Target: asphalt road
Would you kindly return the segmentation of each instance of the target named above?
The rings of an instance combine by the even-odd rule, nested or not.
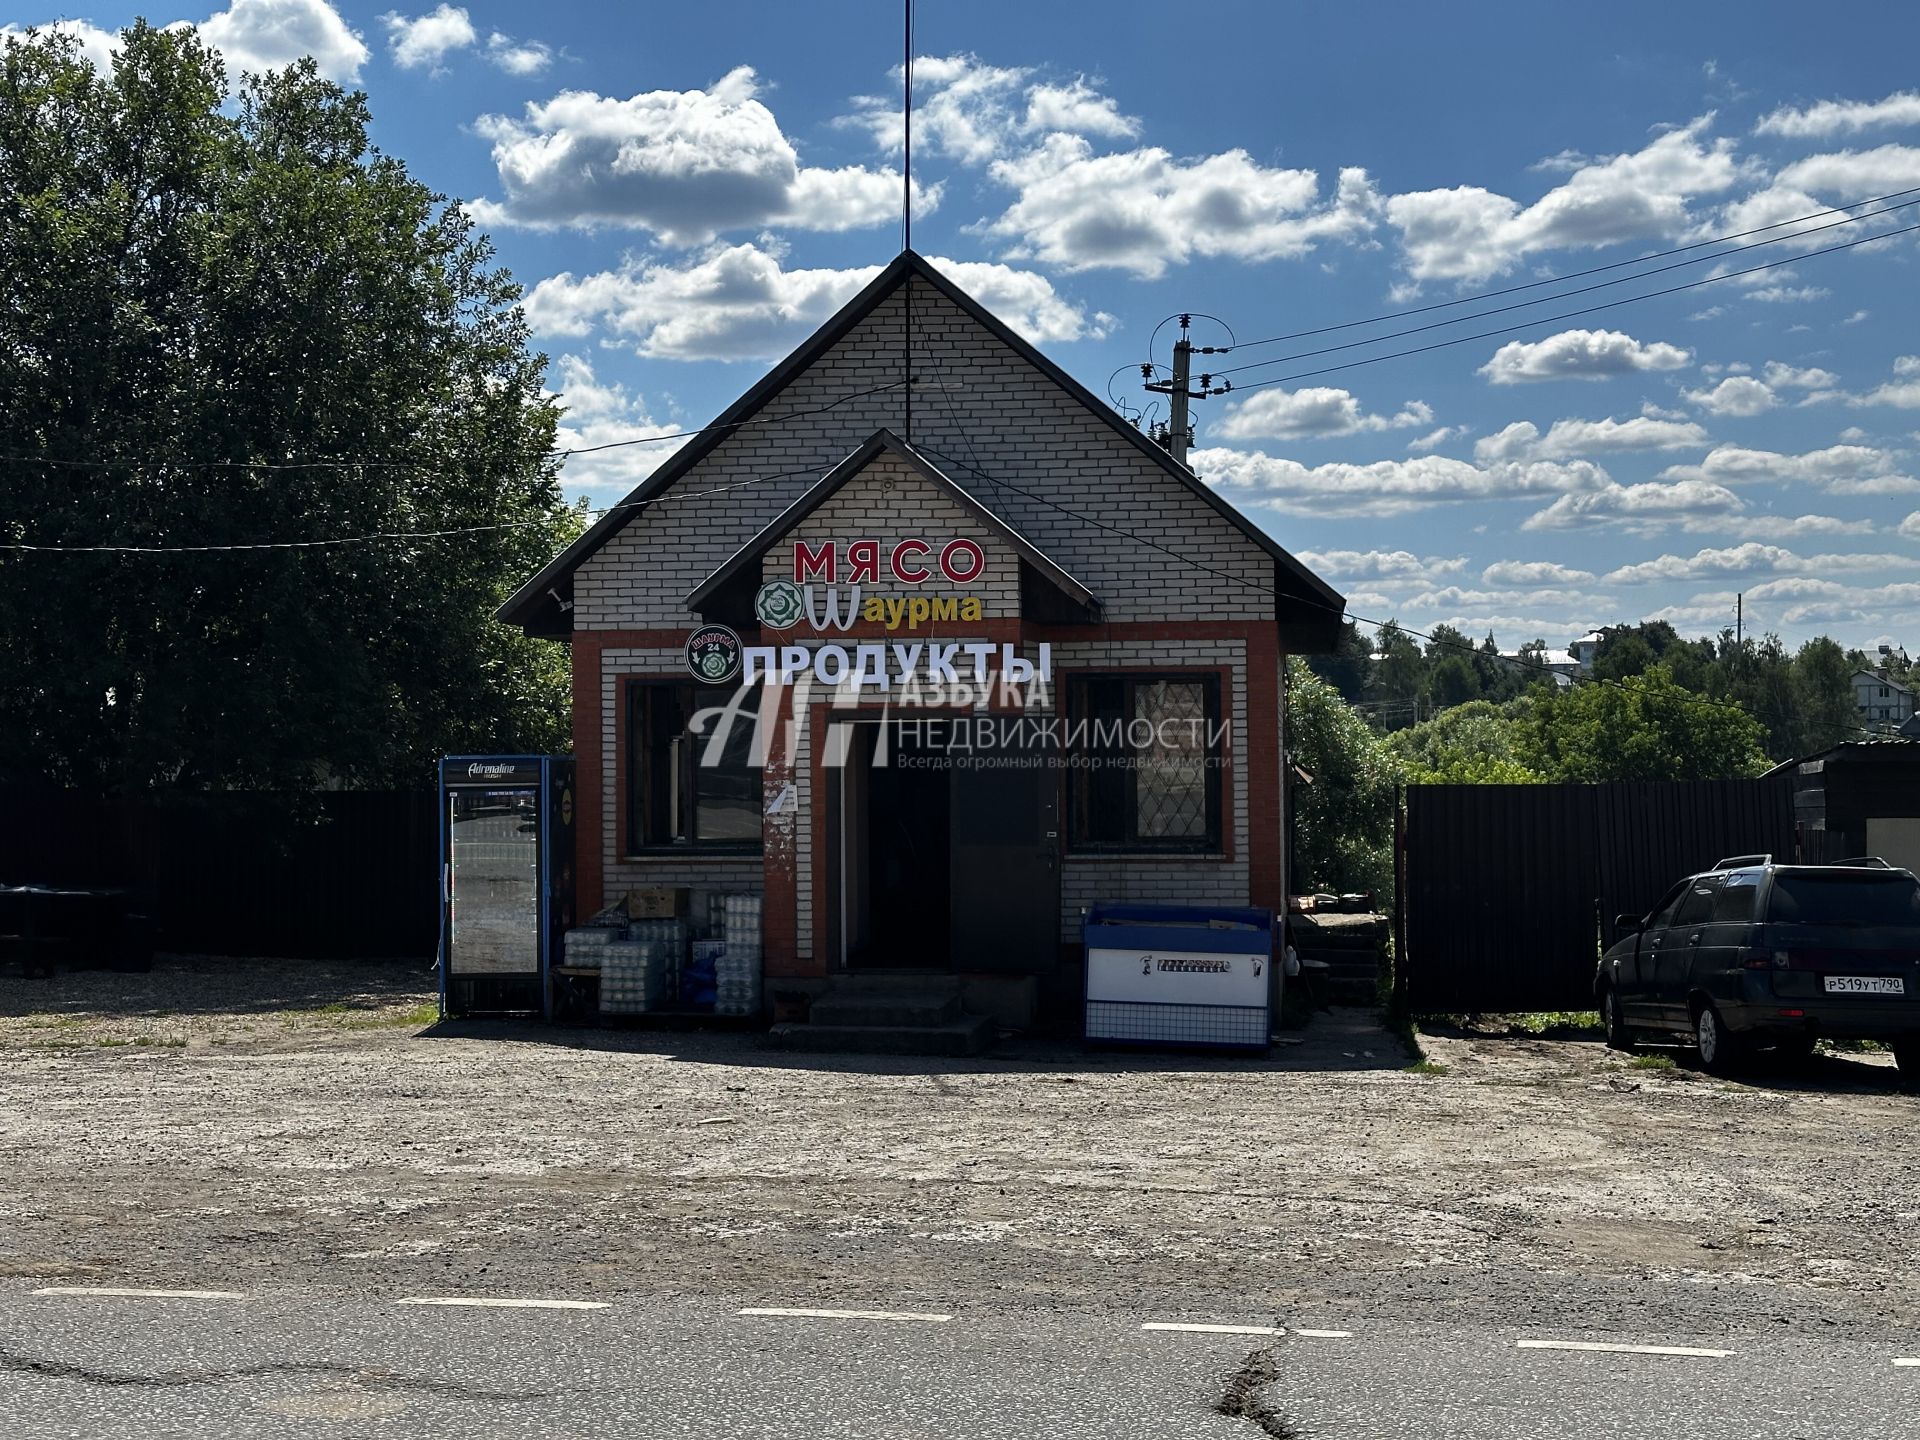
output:
[[[1316,1316],[1183,1315],[977,1310],[957,1296],[947,1319],[742,1314],[729,1302],[612,1301],[601,1308],[485,1308],[342,1300],[294,1290],[199,1298],[37,1293],[17,1282],[0,1291],[0,1430],[11,1440],[338,1437],[834,1437],[1147,1440],[1271,1435],[1360,1440],[1583,1437],[1796,1440],[1920,1435],[1920,1365],[1896,1366],[1920,1348],[1826,1339],[1797,1329],[1715,1336],[1543,1333],[1375,1322],[1341,1334],[1311,1334]],[[1672,1346],[1727,1354],[1652,1354],[1550,1348],[1565,1343]],[[1146,1323],[1283,1327],[1278,1335],[1144,1329]],[[845,1309],[885,1309],[885,1297],[849,1297]]]

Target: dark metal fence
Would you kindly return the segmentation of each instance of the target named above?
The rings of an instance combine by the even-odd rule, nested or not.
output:
[[[432,792],[337,792],[297,795],[227,793],[110,798],[32,787],[0,786],[0,885],[34,882],[127,888],[155,924],[157,947],[180,952],[296,957],[431,956],[438,940],[436,799]]]
[[[1674,881],[1730,855],[1769,852],[1786,861],[1797,856],[1790,787],[1780,779],[1525,786],[1412,786],[1405,791],[1399,863],[1400,947],[1396,980],[1402,1000],[1416,1012],[1503,1012],[1591,1008],[1593,972],[1605,930],[1617,913],[1645,913]]]

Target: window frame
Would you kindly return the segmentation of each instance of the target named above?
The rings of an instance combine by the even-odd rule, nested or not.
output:
[[[650,693],[675,692],[685,719],[711,704],[724,704],[738,687],[702,685],[690,678],[628,676],[625,681],[621,715],[624,732],[622,747],[623,858],[656,858],[689,855],[755,857],[763,855],[764,839],[758,832],[753,839],[702,840],[698,834],[699,818],[697,753],[708,737],[693,737],[695,743],[682,744],[677,762],[678,782],[686,803],[688,838],[649,842],[643,838],[649,799],[644,788],[652,779],[647,754],[644,698]],[[753,809],[759,814],[764,803],[764,768],[749,766],[760,781],[761,791]],[[750,706],[743,710],[743,718],[758,707]]]
[[[1063,835],[1066,853],[1106,858],[1220,858],[1229,854],[1226,828],[1227,806],[1226,772],[1231,764],[1231,747],[1224,743],[1209,743],[1205,753],[1204,794],[1205,833],[1198,837],[1144,838],[1138,834],[1138,770],[1131,767],[1124,771],[1122,812],[1128,834],[1120,840],[1091,839],[1080,832],[1081,797],[1094,772],[1088,767],[1073,763],[1073,755],[1087,753],[1084,749],[1067,753]],[[1203,712],[1208,732],[1224,734],[1227,674],[1218,668],[1082,670],[1062,675],[1061,704],[1069,734],[1082,719],[1091,719],[1086,706],[1088,686],[1109,681],[1122,685],[1122,713],[1132,716],[1138,687],[1158,683],[1198,684],[1201,688]]]

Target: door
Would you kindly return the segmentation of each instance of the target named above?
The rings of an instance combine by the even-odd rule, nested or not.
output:
[[[968,767],[955,769],[950,777],[952,961],[955,969],[1030,974],[1050,973],[1058,966],[1060,946],[1059,776],[1054,753],[1036,736],[1032,745],[1011,745],[973,752]]]
[[[1615,979],[1628,1017],[1633,1020],[1650,1021],[1654,1014],[1654,979],[1658,953],[1665,929],[1687,888],[1685,883],[1672,887],[1650,911],[1643,928],[1636,937],[1632,956],[1623,962]]]
[[[1718,875],[1695,876],[1681,898],[1664,933],[1654,973],[1654,1004],[1657,1020],[1678,1030],[1691,1027],[1688,997],[1694,987],[1694,972],[1702,962],[1706,934],[1715,899],[1725,877]]]
[[[447,791],[449,851],[448,896],[449,919],[448,974],[450,978],[537,974],[540,969],[538,788],[485,788],[455,787]]]

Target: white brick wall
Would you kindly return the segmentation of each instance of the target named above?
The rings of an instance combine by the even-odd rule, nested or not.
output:
[[[1272,615],[1272,560],[1229,522],[924,283],[914,287],[916,394],[911,439],[944,470],[1101,598],[1112,621],[1191,618],[1256,619]],[[575,629],[674,627],[689,622],[684,596],[877,428],[903,426],[903,396],[897,391],[847,401],[822,413],[737,430],[581,566],[575,577]],[[850,393],[902,380],[903,295],[895,293],[764,408],[756,419],[819,406]],[[991,480],[968,472],[976,464]]]

